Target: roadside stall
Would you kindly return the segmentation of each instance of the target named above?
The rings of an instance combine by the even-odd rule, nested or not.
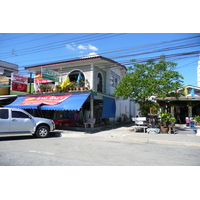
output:
[[[89,99],[90,93],[88,92],[86,93],[76,93],[72,94],[54,95],[27,96],[19,97],[11,104],[5,106],[5,107],[10,108],[19,108],[28,110],[31,114],[51,119],[53,119],[55,123],[57,128],[64,125],[74,125],[78,126],[83,123],[84,119],[88,118],[91,111],[87,110],[88,106],[87,106]]]

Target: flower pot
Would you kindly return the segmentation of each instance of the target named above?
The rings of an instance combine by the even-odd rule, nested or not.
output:
[[[168,128],[162,127],[160,129],[162,134],[163,133],[167,133],[168,132]]]

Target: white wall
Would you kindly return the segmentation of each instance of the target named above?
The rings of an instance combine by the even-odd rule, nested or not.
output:
[[[138,104],[135,103],[135,101],[128,99],[127,100],[117,99],[116,102],[116,120],[118,120],[120,116],[121,118],[123,113],[124,114],[129,118],[127,119],[131,119],[131,117],[136,117],[137,114]]]

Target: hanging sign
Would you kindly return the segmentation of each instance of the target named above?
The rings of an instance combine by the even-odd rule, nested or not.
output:
[[[40,73],[36,73],[34,80],[34,83],[38,83],[36,84],[41,83],[47,83],[54,82],[54,81],[42,78],[42,74]]]
[[[42,78],[50,80],[57,82],[59,82],[59,78],[57,77],[59,77],[59,73],[56,71],[47,69],[47,68],[42,67],[41,69],[42,77]]]
[[[53,105],[57,104],[63,101],[72,95],[70,94],[66,95],[59,95],[55,96],[57,95],[47,96],[27,96],[22,103],[19,104],[23,105],[38,104],[42,104]]]
[[[12,89],[11,89],[12,91],[27,92],[28,77],[26,76],[13,73],[12,73],[11,77],[12,85]]]

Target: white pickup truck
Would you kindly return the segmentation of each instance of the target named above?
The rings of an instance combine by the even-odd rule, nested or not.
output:
[[[43,138],[48,136],[50,132],[54,130],[55,129],[55,125],[53,121],[53,120],[42,118],[34,117],[27,112],[22,109],[6,108],[0,108],[0,134],[8,134],[19,133],[21,134],[26,133],[24,134],[30,133],[38,137]]]

